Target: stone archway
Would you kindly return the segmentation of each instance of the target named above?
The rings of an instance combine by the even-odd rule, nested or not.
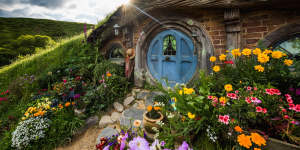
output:
[[[261,44],[266,47],[270,47],[283,40],[289,39],[290,38],[296,34],[299,34],[300,32],[300,22],[296,22],[298,23],[294,23],[286,25],[270,33],[262,40]]]
[[[214,50],[211,41],[203,27],[197,22],[191,19],[181,18],[176,18],[172,19],[168,18],[170,19],[161,20],[161,24],[154,22],[149,23],[143,30],[140,34],[139,38],[136,45],[135,72],[135,85],[139,87],[143,86],[145,81],[151,84],[155,84],[157,81],[150,72],[147,63],[147,53],[151,42],[154,37],[159,33],[163,31],[172,29],[173,30],[177,30],[185,34],[191,38],[194,44],[194,53],[198,56],[198,61],[196,71],[188,83],[192,80],[196,79],[198,75],[199,69],[203,69],[207,70],[210,66],[209,57],[214,54]]]

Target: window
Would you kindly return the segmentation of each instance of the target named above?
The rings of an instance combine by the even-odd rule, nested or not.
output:
[[[110,59],[115,58],[124,58],[125,54],[124,56],[124,52],[121,45],[117,44],[115,44],[112,46],[111,47],[109,51],[109,57]]]
[[[281,51],[285,53],[291,58],[296,58],[298,61],[300,58],[300,34],[297,34],[292,37],[285,40],[283,40],[274,45],[274,46],[273,50],[277,50]]]
[[[163,51],[164,55],[176,55],[176,41],[175,37],[171,35],[168,35],[164,38],[163,43]]]

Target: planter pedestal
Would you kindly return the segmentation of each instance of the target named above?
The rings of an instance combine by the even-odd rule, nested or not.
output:
[[[143,115],[143,129],[147,136],[149,138],[153,140],[154,140],[154,136],[155,134],[153,130],[152,131],[152,127],[157,127],[155,128],[160,129],[160,126],[157,124],[156,123],[163,120],[163,116],[159,111],[158,113],[160,114],[160,118],[156,119],[154,119],[147,117],[147,113],[146,111]]]

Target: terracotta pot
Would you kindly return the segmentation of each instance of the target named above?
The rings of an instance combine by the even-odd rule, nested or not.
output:
[[[300,146],[299,146],[292,144],[279,140],[273,138],[269,138],[267,142],[267,144],[266,149],[269,150],[299,150],[300,148]]]
[[[145,132],[150,139],[153,139],[155,134],[155,133],[152,129],[152,127],[157,127],[155,128],[160,129],[160,126],[157,124],[156,123],[163,120],[163,116],[159,111],[158,113],[160,114],[160,118],[156,119],[154,119],[147,117],[147,113],[146,111],[143,115],[143,127]]]

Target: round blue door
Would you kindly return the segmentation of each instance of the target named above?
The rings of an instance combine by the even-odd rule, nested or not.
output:
[[[173,87],[177,83],[187,83],[193,76],[195,72],[197,65],[197,53],[194,53],[194,45],[192,40],[185,34],[179,31],[175,30],[166,30],[154,36],[156,37],[151,41],[147,55],[147,59],[148,67],[153,77],[165,85],[167,84],[161,79],[167,79],[169,86]]]

